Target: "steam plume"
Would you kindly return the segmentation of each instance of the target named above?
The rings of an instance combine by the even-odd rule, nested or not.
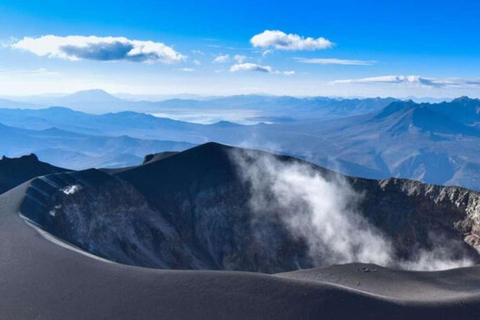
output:
[[[232,155],[241,178],[250,187],[251,193],[249,204],[256,215],[276,215],[294,238],[303,240],[307,243],[310,255],[315,265],[320,266],[338,263],[363,262],[415,270],[437,270],[469,265],[473,262],[465,258],[452,259],[451,248],[439,247],[431,251],[420,251],[413,261],[396,261],[390,241],[358,212],[357,208],[362,198],[341,175],[324,174],[319,170],[307,164],[290,160],[281,161],[271,155],[247,151],[233,151]]]

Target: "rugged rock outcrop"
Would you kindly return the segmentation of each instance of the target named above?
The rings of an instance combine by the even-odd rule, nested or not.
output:
[[[172,156],[178,153],[180,153],[176,151],[166,151],[168,152],[164,152],[146,155],[143,160],[143,163],[141,164],[147,164],[147,163],[156,161],[161,160],[168,157]]]
[[[31,154],[17,158],[10,158],[3,156],[0,162],[0,194],[1,194],[33,178],[44,175],[66,171],[66,169],[53,166],[47,163],[41,162],[35,154]]]
[[[397,252],[400,257],[407,258],[415,248],[431,249],[436,247],[455,248],[454,252],[459,256],[464,255],[471,256],[478,260],[476,251],[464,246],[463,241],[480,252],[480,244],[478,240],[480,235],[480,193],[458,187],[449,187],[425,184],[417,181],[401,179],[371,180],[358,178],[351,178],[351,183],[354,188],[363,194],[360,210],[369,220],[373,224],[383,231],[396,245]]]

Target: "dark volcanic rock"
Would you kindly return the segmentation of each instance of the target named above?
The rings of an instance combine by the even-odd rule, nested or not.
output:
[[[0,162],[0,194],[1,194],[35,177],[66,171],[66,169],[61,168],[50,165],[50,164],[39,161],[35,154],[31,154],[17,158],[10,158],[3,156]]]
[[[399,257],[408,258],[414,250],[423,249],[429,250],[439,246],[455,248],[456,258],[467,256],[479,262],[477,250],[480,250],[480,243],[476,240],[480,234],[478,224],[480,216],[480,193],[458,187],[446,187],[426,184],[416,181],[401,179],[372,180],[357,178],[352,178],[351,182],[355,189],[364,194],[361,204],[361,211],[369,220],[373,224],[383,231],[394,243]],[[465,246],[464,241],[472,246]]]
[[[22,214],[31,222],[53,235],[86,251],[109,260],[132,265],[160,268],[170,268],[205,269],[212,268],[208,260],[195,258],[204,255],[192,247],[186,247],[181,240],[177,231],[158,212],[150,208],[145,199],[138,191],[125,181],[96,169],[83,171],[57,174],[36,179],[32,182],[21,207]]]
[[[193,148],[178,155],[131,170],[119,173],[119,177],[131,183],[146,197],[152,206],[164,214],[180,233],[183,241],[196,244],[202,248],[218,269],[254,271],[271,273],[313,266],[307,254],[305,245],[302,241],[293,239],[280,221],[273,219],[258,220],[249,207],[250,191],[238,177],[237,168],[230,155],[230,147],[212,143],[208,143],[199,148]]]
[[[172,156],[178,153],[180,153],[176,151],[168,151],[159,153],[152,154],[148,154],[150,155],[145,156],[142,164],[147,164],[147,163],[156,161],[161,160],[168,157]]]
[[[278,217],[281,213],[255,215],[249,203],[253,191],[239,176],[237,166],[232,159],[231,152],[237,149],[213,143],[208,143],[168,157],[147,161],[144,165],[112,174],[94,170],[48,176],[33,180],[21,209],[22,213],[40,227],[56,236],[85,250],[110,260],[133,265],[159,268],[240,270],[272,273],[314,267],[304,239],[292,235]],[[379,181],[356,178],[347,178],[354,189],[363,195],[358,211],[380,230],[391,243],[395,257],[399,261],[413,257],[420,250],[428,250],[447,243],[457,254],[478,261],[477,242],[480,194],[462,188],[432,186],[413,181],[393,179]],[[329,180],[336,175],[332,172],[301,161]],[[277,156],[276,160],[287,163],[301,162],[295,158]],[[265,153],[250,151],[258,156]]]

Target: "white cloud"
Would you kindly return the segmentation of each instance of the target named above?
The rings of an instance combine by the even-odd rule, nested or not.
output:
[[[57,76],[61,73],[53,71],[50,71],[44,68],[37,68],[39,69],[10,70],[0,69],[0,76],[13,76],[18,75],[23,77],[26,76],[30,77],[43,76]]]
[[[273,52],[273,50],[266,50],[262,52],[262,57],[265,57]]]
[[[196,71],[192,68],[182,68],[181,70],[184,72],[191,72]]]
[[[230,59],[230,55],[226,54],[224,55],[220,55],[216,56],[214,60],[212,61],[215,63],[225,63],[229,61]]]
[[[337,80],[332,82],[332,84],[395,84],[414,85],[428,87],[457,87],[480,86],[480,79],[472,79],[450,78],[433,78],[423,77],[416,75],[405,76],[401,75],[388,75],[390,76],[369,77],[367,78],[355,79]]]
[[[168,64],[186,60],[185,56],[177,52],[171,47],[159,42],[132,40],[122,37],[73,36],[68,36],[64,37],[52,35],[47,35],[36,38],[26,37],[19,41],[12,44],[11,47],[15,49],[19,49],[31,52],[39,56],[43,56],[71,60],[119,61],[120,60],[138,62],[159,62]]]
[[[193,54],[203,56],[204,54],[204,52],[200,50],[191,50],[191,51]]]
[[[10,37],[8,40],[2,39],[0,41],[0,48],[10,48],[12,45],[13,44],[19,41],[19,39],[14,37]]]
[[[271,73],[273,72],[273,68],[269,66],[262,66],[257,64],[251,63],[244,63],[242,64],[237,64],[233,65],[230,69],[231,72],[248,71],[254,71],[258,72]]]
[[[371,77],[356,79],[337,80],[332,82],[337,84],[344,83],[419,83],[421,78],[418,76],[410,75],[412,76],[387,76]]]
[[[317,38],[307,37],[306,38],[295,34],[287,34],[278,30],[265,30],[265,31],[252,37],[250,41],[253,46],[259,48],[295,51],[298,50],[313,50],[326,49],[331,47],[335,44],[322,37]]]
[[[233,57],[233,58],[237,63],[242,64],[247,58],[247,57],[243,55],[238,55],[238,54]]]
[[[295,59],[302,63],[313,64],[319,64],[328,65],[332,64],[337,65],[352,65],[367,66],[375,64],[375,61],[355,60],[349,60],[332,58],[328,58],[324,59],[318,58],[309,59],[303,58],[297,58]]]
[[[240,64],[244,63],[247,58],[246,56],[238,54],[233,56],[231,56],[228,54],[219,54],[221,55],[217,55],[213,61],[213,63],[226,63],[230,61],[232,59],[238,63]]]
[[[195,59],[194,61],[193,59],[193,63],[198,66],[202,64],[201,63],[199,60]]]
[[[295,75],[295,71],[280,71],[276,70],[269,66],[264,66],[253,63],[243,63],[241,64],[236,64],[232,66],[231,65],[230,72],[252,71],[257,72],[259,72],[277,74],[282,74],[287,76],[291,76]]]

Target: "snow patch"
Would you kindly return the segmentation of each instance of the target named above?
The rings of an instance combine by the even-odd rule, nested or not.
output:
[[[53,217],[55,217],[57,212],[57,210],[61,209],[62,207],[62,206],[60,203],[59,205],[55,205],[53,210],[52,208],[49,212],[49,214]]]
[[[67,195],[71,195],[82,189],[83,188],[79,185],[71,185],[66,187],[62,189],[61,190]]]

